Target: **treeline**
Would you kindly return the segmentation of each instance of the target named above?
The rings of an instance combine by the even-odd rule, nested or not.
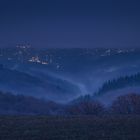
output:
[[[77,101],[72,102],[64,105],[55,103],[56,102],[41,100],[42,99],[37,99],[33,97],[29,97],[21,95],[14,95],[10,93],[6,93],[0,92],[0,114],[7,115],[55,115],[64,115],[68,116],[73,115],[98,115],[96,116],[105,115],[130,115],[134,114],[135,115],[140,115],[140,95],[136,94],[130,94],[122,96],[120,96],[114,100],[110,106],[105,106],[101,103],[96,100],[95,100],[90,96],[86,96],[81,98]]]
[[[20,114],[26,114],[24,115],[28,114],[33,115],[38,114],[36,115],[43,114],[50,114],[55,115],[53,114],[58,113],[59,110],[61,106],[59,103],[59,106],[55,103],[51,101],[47,101],[39,99],[37,99],[33,97],[20,95],[14,95],[10,93],[6,93],[0,92],[0,114],[15,114],[13,115]]]
[[[140,95],[136,94],[126,94],[128,95],[120,96],[114,100],[110,106],[105,106],[99,102],[97,101],[95,101],[89,97],[84,99],[72,105],[69,105],[67,108],[67,113],[71,115],[134,115],[140,115]]]
[[[140,84],[140,73],[137,73],[137,74],[129,76],[120,77],[116,79],[110,80],[109,80],[103,84],[103,85],[96,94],[97,95],[103,94],[107,92],[122,88],[128,87],[131,86],[131,87],[134,86],[139,86]]]

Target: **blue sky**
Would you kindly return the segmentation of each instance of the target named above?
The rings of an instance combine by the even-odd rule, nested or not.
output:
[[[59,48],[64,47],[68,48],[75,47],[135,47],[140,47],[140,9],[139,7],[140,3],[138,0],[88,0],[23,0],[0,0],[0,46],[5,47],[14,46],[20,43],[29,43],[36,47],[50,47]]]

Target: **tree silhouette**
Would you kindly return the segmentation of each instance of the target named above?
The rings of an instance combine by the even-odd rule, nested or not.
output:
[[[127,95],[118,97],[113,103],[111,107],[111,112],[115,114],[140,114],[140,95],[134,94],[129,94]]]

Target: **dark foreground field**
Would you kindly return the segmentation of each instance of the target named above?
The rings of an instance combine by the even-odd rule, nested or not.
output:
[[[140,140],[140,116],[126,116],[120,117],[122,116],[106,117],[96,117],[92,116],[88,117],[83,116],[81,117],[53,117],[39,116],[41,117],[33,116],[28,117],[26,116],[15,116],[1,116],[0,119],[0,140]]]

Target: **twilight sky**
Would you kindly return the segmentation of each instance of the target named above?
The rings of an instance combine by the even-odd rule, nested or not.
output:
[[[66,48],[75,47],[140,47],[140,4],[139,0],[0,0],[0,46],[5,47],[14,46],[20,43],[29,43],[36,47],[68,47]]]

